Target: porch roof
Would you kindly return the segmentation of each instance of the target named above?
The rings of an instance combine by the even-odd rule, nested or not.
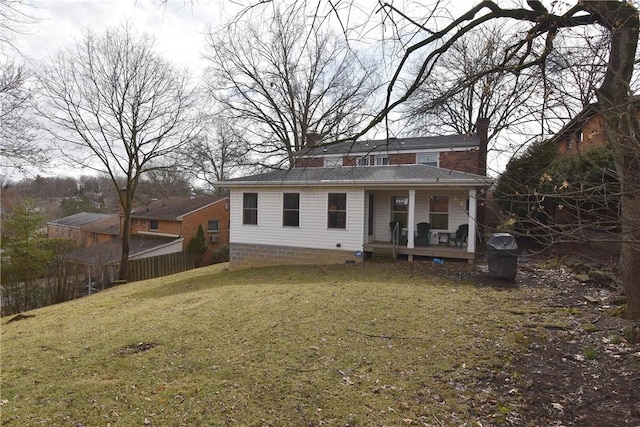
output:
[[[440,186],[444,187],[451,186],[489,187],[494,181],[491,177],[472,174],[424,165],[386,165],[384,166],[344,167],[326,168],[296,168],[288,170],[280,170],[222,181],[217,184],[223,187],[235,187],[258,186],[264,187],[281,186],[307,186],[311,185],[322,186],[401,186],[427,187]]]

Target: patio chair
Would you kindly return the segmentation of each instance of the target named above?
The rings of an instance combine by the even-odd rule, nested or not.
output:
[[[458,244],[462,248],[463,244],[467,243],[468,234],[468,230],[469,228],[468,224],[463,224],[458,227],[458,228],[455,234],[455,244],[457,248]]]
[[[430,223],[426,222],[422,222],[417,224],[417,230],[414,236],[414,246],[429,246],[430,230]]]

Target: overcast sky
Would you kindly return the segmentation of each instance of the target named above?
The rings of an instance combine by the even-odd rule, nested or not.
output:
[[[196,76],[202,69],[201,51],[205,40],[203,34],[208,24],[217,25],[222,23],[238,9],[234,2],[226,0],[200,0],[192,2],[188,0],[145,0],[26,0],[33,8],[28,11],[37,21],[26,34],[17,35],[17,48],[31,61],[41,61],[61,48],[72,46],[82,35],[82,31],[88,27],[99,33],[111,26],[116,26],[127,21],[139,32],[147,32],[156,38],[158,52],[167,59],[179,65],[191,68]]]

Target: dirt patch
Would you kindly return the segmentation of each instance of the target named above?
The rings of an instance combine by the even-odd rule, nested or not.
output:
[[[143,352],[148,351],[157,346],[158,344],[151,342],[141,342],[136,344],[125,346],[117,350],[116,355],[123,357],[129,355]]]
[[[516,280],[512,282],[489,277],[486,266],[476,266],[476,271],[465,269],[454,274],[472,280],[477,286],[537,288],[535,294],[542,306],[566,314],[562,320],[570,324],[548,325],[541,336],[532,335],[526,352],[502,373],[488,380],[495,390],[501,390],[503,406],[512,410],[496,424],[506,425],[609,426],[640,426],[640,322],[623,319],[615,315],[625,301],[617,280],[579,282],[579,272],[553,259],[542,259],[519,265]]]
[[[517,277],[518,287],[542,287],[541,297],[545,306],[566,309],[571,313],[572,323],[568,328],[546,330],[545,340],[535,340],[528,348],[528,353],[519,358],[511,370],[518,378],[519,385],[518,402],[525,410],[521,412],[521,422],[527,425],[575,425],[640,426],[640,346],[636,337],[640,323],[622,319],[614,315],[624,301],[623,295],[614,282],[579,282],[572,271],[561,265],[552,268],[533,264],[521,267]]]
[[[523,257],[518,259],[518,267],[515,281],[496,279],[489,275],[487,266],[450,262],[440,265],[426,262],[420,267],[429,276],[440,276],[481,287],[488,286],[507,290],[513,288],[532,288],[531,294],[547,313],[552,313],[543,325],[530,325],[542,329],[543,333],[522,333],[525,351],[485,380],[484,386],[495,390],[499,398],[475,409],[483,425],[538,426],[640,426],[640,322],[622,319],[618,315],[624,300],[619,280],[609,274],[596,280],[580,281],[584,263],[564,262],[565,258],[549,257]],[[611,265],[598,267],[611,272]],[[558,313],[555,324],[553,314]]]

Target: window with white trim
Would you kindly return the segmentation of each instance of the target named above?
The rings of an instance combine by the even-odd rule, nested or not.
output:
[[[449,196],[438,195],[430,196],[430,219],[431,229],[440,230],[448,230],[449,223],[448,219],[449,215]]]
[[[219,224],[219,220],[209,220],[207,224],[207,231],[210,232],[218,232],[220,231]]]
[[[243,224],[254,225],[258,224],[258,193],[243,193]]]
[[[391,204],[390,217],[392,222],[399,222],[401,227],[403,228],[408,226],[408,208],[409,200],[407,196],[391,196]]]
[[[324,167],[339,167],[343,166],[343,158],[340,156],[334,156],[330,157],[325,157],[324,160]]]
[[[356,164],[358,166],[369,166],[369,162],[370,162],[369,156],[363,156],[365,157],[358,158]]]
[[[438,167],[438,153],[420,153],[416,155],[416,164],[419,164],[431,166]]]
[[[347,209],[346,200],[346,193],[328,193],[328,216],[327,227],[331,228],[346,229],[346,207]]]
[[[283,226],[299,227],[300,194],[298,193],[283,193]]]
[[[375,160],[375,164],[378,166],[383,165],[389,165],[389,159],[388,155],[384,154],[385,155],[377,155]]]

